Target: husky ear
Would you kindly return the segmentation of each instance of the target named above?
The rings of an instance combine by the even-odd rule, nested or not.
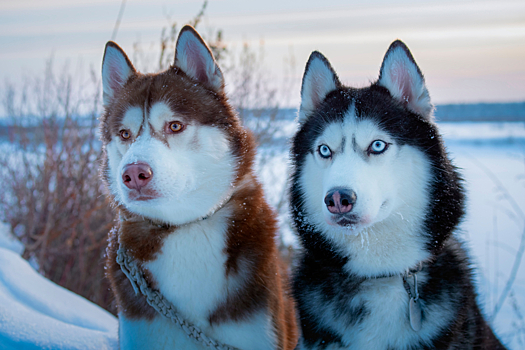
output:
[[[432,118],[433,105],[430,100],[429,92],[426,87],[423,75],[420,70],[408,48],[402,41],[396,40],[390,46],[384,57],[379,76],[378,84],[388,89],[393,97],[399,101],[412,111],[426,118]]]
[[[301,95],[301,103],[299,113],[299,123],[304,123],[307,119],[319,106],[323,101],[327,94],[336,89],[341,85],[338,77],[331,65],[324,55],[317,51],[314,51],[310,56],[306,66],[302,82]]]
[[[103,59],[102,68],[103,98],[103,102],[104,106],[107,106],[115,95],[116,92],[121,89],[129,78],[137,72],[124,52],[116,43],[109,41],[106,45]]]
[[[175,66],[179,67],[183,72],[191,78],[212,88],[217,91],[223,90],[224,85],[224,81],[222,73],[215,60],[211,51],[199,34],[195,30],[192,26],[186,24],[182,29],[177,40],[175,58]]]

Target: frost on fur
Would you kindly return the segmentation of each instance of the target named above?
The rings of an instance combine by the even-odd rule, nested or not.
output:
[[[103,91],[103,104],[107,107],[117,92],[122,88],[131,75],[135,73],[135,70],[130,61],[124,52],[116,43],[109,41],[106,45],[103,61],[102,73]]]
[[[215,60],[212,53],[206,44],[197,32],[190,26],[185,26],[181,31],[176,45],[175,64],[178,67],[190,77],[203,84],[207,85],[217,91],[222,90],[224,86],[224,81],[222,73]]]
[[[308,117],[317,109],[329,92],[333,91],[340,86],[340,82],[335,72],[326,57],[317,51],[314,51],[310,56],[306,66],[302,84],[301,95],[301,104],[299,112],[299,121],[301,124],[305,122]]]
[[[425,84],[424,78],[407,46],[401,40],[396,40],[390,46],[385,56],[382,64],[378,84],[388,89],[393,97],[402,103],[410,110],[426,118],[432,118],[433,105],[430,100],[430,96]]]

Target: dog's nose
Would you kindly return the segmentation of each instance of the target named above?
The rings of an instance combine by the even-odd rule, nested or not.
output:
[[[352,190],[347,189],[343,188],[335,188],[330,190],[325,197],[324,201],[330,213],[337,214],[344,214],[350,212],[356,202],[357,198],[356,193]]]
[[[122,175],[122,180],[126,187],[139,191],[149,183],[153,176],[152,168],[148,164],[142,163],[132,163],[134,164],[129,164],[124,167],[124,171]]]

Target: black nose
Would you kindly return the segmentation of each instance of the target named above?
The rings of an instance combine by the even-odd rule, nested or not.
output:
[[[350,212],[353,208],[354,204],[356,203],[357,197],[356,193],[352,190],[347,189],[343,188],[335,188],[327,192],[324,201],[330,213],[337,214],[344,214]]]

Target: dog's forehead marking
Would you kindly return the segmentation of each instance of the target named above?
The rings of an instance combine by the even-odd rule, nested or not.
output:
[[[169,121],[181,121],[182,116],[178,115],[171,109],[167,103],[163,101],[153,103],[150,109],[148,117],[150,123],[154,130],[158,132],[163,130],[165,123]]]
[[[122,126],[127,129],[128,129],[135,135],[137,135],[143,123],[144,119],[143,109],[141,107],[133,106],[126,111],[122,120]]]
[[[344,149],[345,139],[343,131],[339,122],[332,122],[327,126],[319,137],[316,146],[317,148],[321,144],[325,144],[329,146],[333,151],[337,150],[340,152]]]
[[[352,145],[351,146],[354,152],[359,152],[359,150],[366,150],[371,142],[377,139],[381,139],[388,142],[391,139],[388,134],[375,123],[372,119],[366,118],[358,118],[355,112],[355,108],[350,108],[348,112],[346,113],[342,123],[343,133],[347,138],[351,137],[352,141]]]
[[[342,155],[346,152],[354,153],[358,155],[366,161],[370,160],[366,151],[373,140],[382,140],[386,142],[392,142],[392,137],[370,118],[360,118],[357,116],[355,106],[351,105],[341,120],[332,122],[327,125],[317,140],[316,147],[322,144],[326,144],[335,152]]]

